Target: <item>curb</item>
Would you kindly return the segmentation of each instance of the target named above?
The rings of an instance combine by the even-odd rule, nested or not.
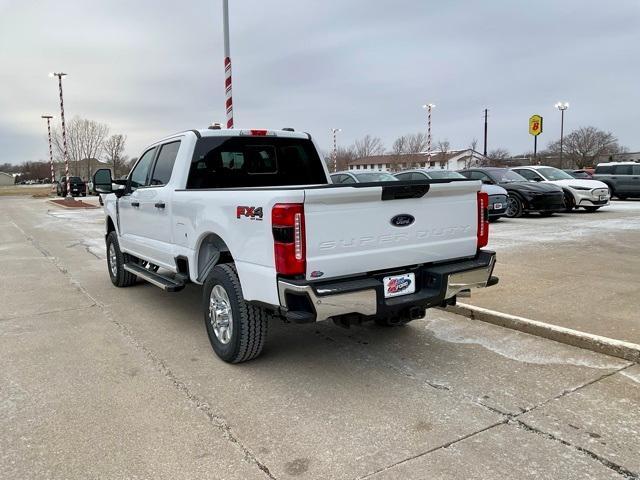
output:
[[[530,334],[569,345],[635,362],[640,364],[640,345],[632,343],[583,332],[521,317],[458,302],[457,306],[449,306],[445,310],[476,320],[481,321]]]

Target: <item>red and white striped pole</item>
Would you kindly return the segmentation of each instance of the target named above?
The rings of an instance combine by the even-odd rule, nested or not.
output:
[[[223,0],[223,21],[224,43],[224,56],[225,78],[225,100],[226,122],[226,129],[234,129],[232,90],[232,73],[230,53],[229,34],[229,15],[228,0]]]
[[[72,200],[69,169],[68,152],[66,137],[66,129],[64,113],[63,95],[62,84],[62,77],[67,75],[65,73],[51,73],[50,76],[58,78],[59,92],[60,103],[61,117],[61,121],[63,144],[63,155],[65,163],[66,187],[66,198]]]
[[[332,154],[333,160],[333,172],[335,173],[337,170],[337,133],[341,131],[341,129],[337,128],[332,128],[333,140],[333,150]]]
[[[430,103],[422,106],[427,110],[428,121],[427,119],[427,153],[429,162],[431,161],[432,153],[432,142],[431,127],[432,109],[435,108],[435,105]]]
[[[50,159],[51,175],[50,179],[52,184],[55,183],[55,176],[53,156],[52,150],[51,131],[50,122],[53,116],[49,115],[42,115],[41,118],[46,119],[47,123],[48,133],[48,142]]]

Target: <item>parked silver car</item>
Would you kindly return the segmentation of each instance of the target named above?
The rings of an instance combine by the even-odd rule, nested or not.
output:
[[[334,184],[364,183],[373,182],[398,181],[391,173],[383,171],[369,170],[363,170],[357,171],[342,171],[331,174],[331,179]]]

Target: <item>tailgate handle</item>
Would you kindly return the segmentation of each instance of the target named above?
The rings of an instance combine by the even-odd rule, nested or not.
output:
[[[392,185],[382,187],[382,200],[394,200],[398,199],[421,198],[430,190],[430,184],[417,184],[415,185]]]

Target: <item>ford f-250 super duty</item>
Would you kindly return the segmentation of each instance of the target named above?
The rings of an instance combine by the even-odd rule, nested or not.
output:
[[[139,277],[169,292],[181,290],[187,282],[203,285],[203,303],[206,329],[215,353],[227,362],[242,362],[256,357],[264,346],[268,319],[277,317],[289,322],[312,322],[330,319],[345,326],[369,319],[383,325],[400,325],[424,316],[426,308],[454,303],[457,293],[498,283],[492,275],[496,253],[480,249],[488,242],[487,198],[479,181],[451,179],[334,185],[310,135],[288,129],[273,131],[208,128],[175,134],[147,147],[125,180],[112,180],[109,169],[98,170],[94,176],[95,189],[104,195],[108,271],[114,286],[131,286]]]

